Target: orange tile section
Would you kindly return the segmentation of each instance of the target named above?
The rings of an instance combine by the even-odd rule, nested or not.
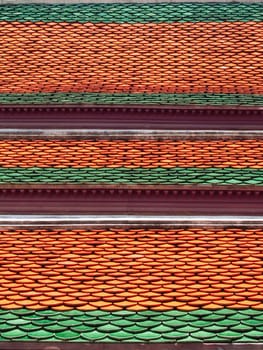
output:
[[[249,167],[259,169],[263,167],[263,140],[247,139],[249,140],[240,140],[176,141],[169,140],[161,141],[148,140],[144,141],[136,140],[60,140],[38,140],[34,141],[26,140],[0,140],[0,167],[54,167],[58,168],[71,167],[79,168],[86,167],[100,168],[101,167],[125,167],[130,168],[139,167],[148,168],[161,167],[165,168],[180,167],[215,167],[222,168],[226,167],[243,168]]]
[[[26,307],[32,309],[52,308],[56,310],[65,310],[75,308],[82,310],[90,310],[100,308],[104,310],[116,310],[120,309],[141,310],[148,308],[155,310],[166,310],[176,308],[188,311],[198,308],[217,309],[226,307],[240,309],[250,307],[263,310],[263,229],[224,229],[220,230],[194,229],[127,229],[91,230],[53,230],[18,230],[0,231],[0,307],[8,309]]]
[[[0,93],[72,92],[81,92],[182,93],[226,93],[263,94],[263,80],[262,67],[263,63],[262,42],[263,22],[248,22],[148,23],[124,24],[108,23],[81,23],[4,22],[0,23],[0,44],[1,48],[0,65],[0,74],[1,78]]]

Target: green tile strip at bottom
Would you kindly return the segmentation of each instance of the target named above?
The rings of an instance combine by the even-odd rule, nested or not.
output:
[[[192,105],[231,105],[254,106],[263,106],[263,95],[257,94],[231,94],[209,93],[188,94],[158,93],[149,94],[145,93],[69,93],[31,93],[9,94],[0,94],[0,104],[81,104],[144,104],[148,105],[155,104]]]
[[[2,168],[0,170],[0,184],[42,183],[51,184],[62,184],[66,183],[71,184],[160,184],[194,184],[207,185],[211,184],[220,185],[263,185],[263,169],[241,168],[175,168],[79,168],[42,168],[38,167],[26,168]]]
[[[149,310],[137,312],[124,310],[120,311],[109,312],[98,310],[85,312],[76,310],[58,312],[53,310],[37,310],[20,309],[8,310],[0,309],[0,341],[60,341],[83,342],[226,342],[263,342],[263,311],[252,309],[235,310],[226,308],[212,311],[201,309],[188,312],[175,310],[162,312]]]

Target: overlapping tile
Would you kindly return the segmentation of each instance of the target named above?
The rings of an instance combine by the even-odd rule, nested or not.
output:
[[[0,319],[1,341],[62,341],[103,342],[255,342],[262,341],[262,317],[263,299],[262,295],[263,281],[262,277],[263,235],[262,229],[229,228],[223,229],[188,228],[170,229],[161,228],[149,229],[114,228],[104,229],[31,229],[1,230],[0,243],[1,260]]]
[[[18,230],[1,232],[0,307],[8,309],[26,307],[30,309],[40,309],[51,308],[57,310],[77,309],[84,310],[100,309],[110,311],[125,309],[137,311],[149,308],[158,311],[173,309],[189,311],[201,308],[212,310],[227,307],[235,309],[251,307],[263,309],[262,244],[263,234],[261,229],[250,230],[230,229],[225,230],[177,229],[173,230],[149,229],[137,229],[123,230],[119,229],[99,230]]]
[[[29,140],[25,139],[9,140],[1,140],[0,145],[2,152],[0,156],[0,183],[47,183],[126,184],[191,184],[246,185],[263,185],[263,164],[262,151],[263,143],[261,139],[248,139],[241,140],[185,140],[175,141],[171,139],[161,140],[148,140],[124,139],[114,140],[106,139],[102,140],[96,139],[74,140]]]
[[[263,233],[262,228],[217,228],[102,228],[98,229],[46,228],[33,228],[0,229],[0,341],[144,342],[262,342],[263,338],[262,316],[263,304]],[[160,4],[138,4],[16,5],[0,6],[0,43],[1,47],[0,68],[0,103],[131,104],[183,104],[260,106],[263,102],[262,50],[263,8],[261,3],[193,4],[164,3]],[[258,139],[209,141],[103,140],[19,140],[0,140],[0,180],[1,184],[148,184],[173,184],[263,185],[262,157],[262,141]]]
[[[0,42],[2,50],[0,61],[1,72],[0,103],[61,103],[116,104],[155,104],[262,105],[262,57],[261,40],[263,7],[261,3],[244,4],[236,3],[192,4],[162,3],[160,4],[97,4],[55,5],[32,4],[28,5],[2,5],[0,13]]]
[[[175,310],[162,312],[146,310],[137,312],[125,310],[110,312],[96,310],[87,312],[75,310],[61,312],[50,310],[37,311],[25,309],[11,310],[0,310],[0,326],[1,332],[0,341],[49,341],[59,342],[63,341],[76,342],[102,342],[106,343],[127,342],[161,342],[165,343],[172,342],[235,342],[244,343],[249,342],[253,343],[262,341],[262,312],[254,309],[233,310],[225,308],[218,310],[199,310],[186,312]]]

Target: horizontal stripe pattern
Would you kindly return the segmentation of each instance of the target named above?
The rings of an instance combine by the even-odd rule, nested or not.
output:
[[[84,229],[80,230],[64,229],[40,229],[0,230],[0,307],[4,309],[18,309],[22,307],[35,310],[50,308],[59,311],[74,309],[86,311],[99,309],[110,311],[127,309],[137,311],[150,309],[160,311],[177,309],[187,311],[203,308],[209,310],[217,310],[226,307],[233,309],[244,309],[251,307],[263,311],[263,260],[263,229],[230,228],[221,229],[194,228],[190,229],[139,229]]]
[[[185,168],[181,167],[173,168],[126,168],[122,167],[114,168],[40,168],[36,167],[26,168],[6,168],[2,167],[0,170],[0,184],[94,184],[120,184],[124,185],[133,184],[153,184],[174,185],[178,184],[201,185],[242,185],[240,186],[252,185],[263,186],[263,169],[254,169],[244,168],[240,169],[234,168]]]
[[[57,168],[65,168],[69,167],[78,168],[103,168],[107,167],[114,168],[122,167],[131,168],[155,168],[160,167],[164,168],[185,167],[209,168],[213,167],[224,168],[230,167],[235,168],[250,168],[258,169],[263,168],[263,140],[250,139],[242,140],[206,140],[190,141],[188,140],[176,141],[169,139],[163,141],[153,140],[138,140],[134,139],[128,140],[95,140],[32,140],[21,139],[17,140],[0,140],[0,167],[19,167],[26,168],[30,167]]]
[[[22,5],[8,4],[0,6],[0,21],[31,22],[76,22],[83,23],[87,22],[98,23],[145,23],[152,22],[156,23],[167,22],[209,22],[240,21],[248,22],[249,21],[263,21],[263,3],[253,3],[249,4],[241,3],[215,3],[211,4],[203,3],[177,3],[145,4],[133,4],[129,3],[121,4],[116,3],[110,4],[98,4],[74,4],[68,5],[64,4],[58,5],[54,4],[52,5],[36,4]]]
[[[187,312],[176,310],[161,312],[149,310],[138,312],[124,310],[112,312],[107,312],[99,310],[86,312],[75,310],[60,312],[51,310],[35,311],[23,308],[15,310],[0,310],[0,326],[1,332],[0,341],[48,341],[99,342],[163,342],[222,342],[226,343],[233,342],[262,342],[262,311],[251,309],[234,310],[229,308],[225,308],[218,310],[198,310]]]
[[[2,54],[0,58],[1,80],[0,93],[72,92],[135,93],[220,93],[263,94],[261,41],[262,41],[263,22],[185,23],[108,24],[78,23],[34,23],[0,22],[0,42]]]
[[[68,93],[25,93],[13,94],[0,94],[0,104],[16,104],[20,105],[25,104],[100,104],[107,104],[112,105],[116,104],[121,105],[127,104],[164,105],[164,104],[171,105],[205,105],[218,106],[222,105],[237,106],[259,106],[263,105],[263,95],[251,94],[211,94],[207,93],[189,94],[177,94],[165,93],[151,94],[145,93],[141,94],[137,93]]]

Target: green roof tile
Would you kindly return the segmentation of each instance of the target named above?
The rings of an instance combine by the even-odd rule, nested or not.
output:
[[[54,310],[41,310],[28,312],[25,310],[0,310],[0,341],[53,341],[84,342],[196,342],[244,342],[248,341],[259,342],[263,340],[263,328],[262,321],[258,318],[262,311],[250,309],[244,310],[225,309],[217,310],[198,310],[188,312],[175,310],[159,312],[160,311],[123,312],[121,317],[119,311],[111,312],[99,310],[99,312],[87,311],[58,312]],[[211,316],[220,314],[220,320]],[[110,322],[104,320],[108,318],[114,321]]]

